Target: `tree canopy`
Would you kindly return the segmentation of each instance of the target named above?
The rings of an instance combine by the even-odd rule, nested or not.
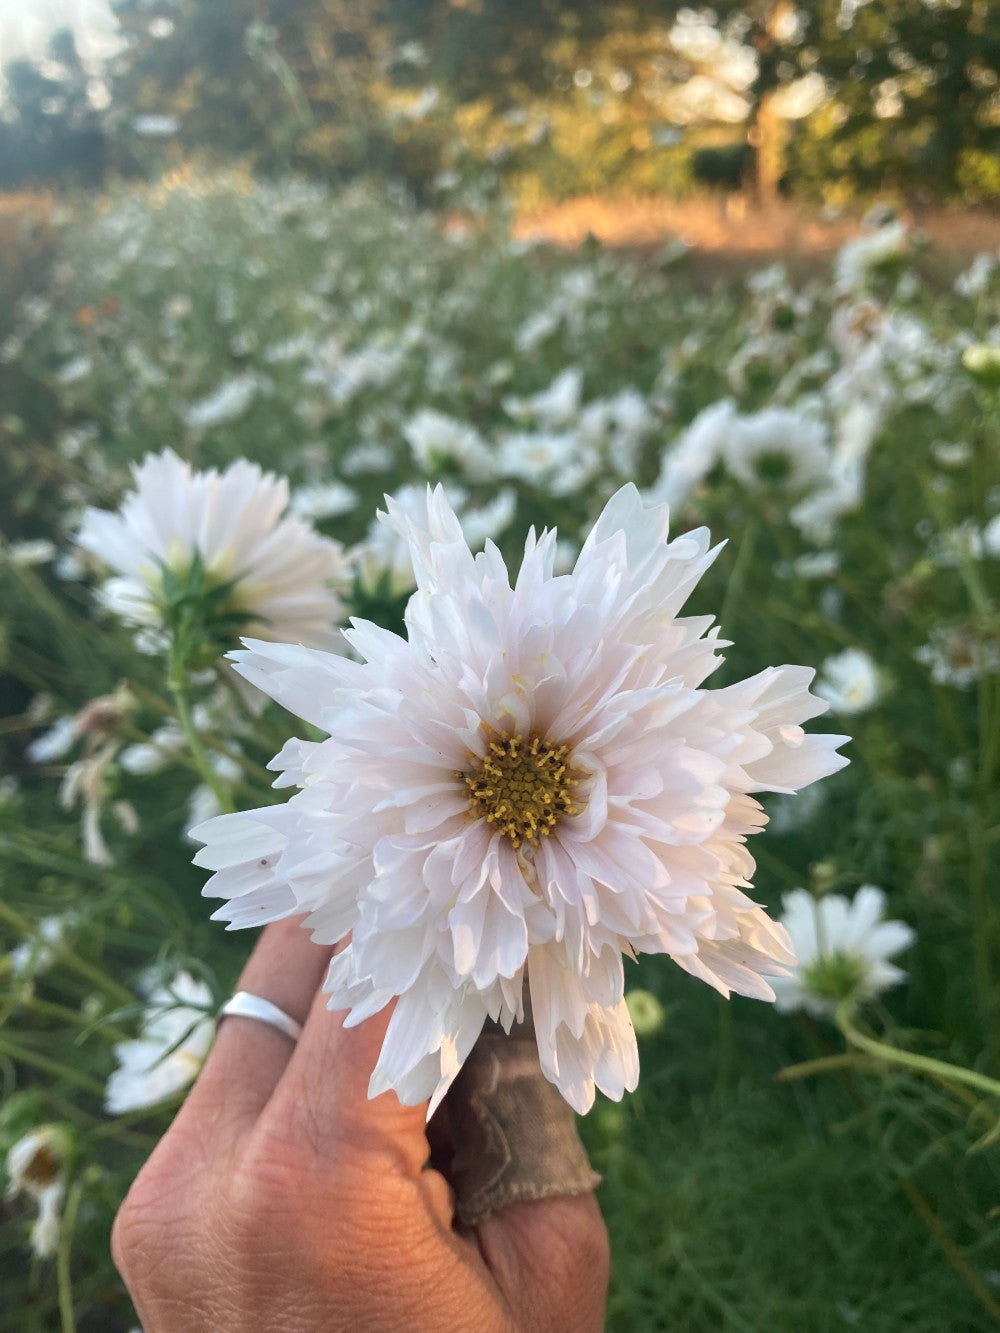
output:
[[[7,102],[0,121],[0,183],[61,174],[72,165],[78,178],[99,171],[105,158],[122,170],[145,170],[173,152],[243,159],[260,171],[299,169],[331,178],[375,170],[400,177],[418,191],[465,176],[522,177],[533,172],[543,189],[559,191],[592,175],[635,189],[678,189],[697,177],[752,185],[765,195],[790,186],[826,197],[879,188],[1000,200],[1000,0],[750,0],[701,8],[666,1],[572,4],[559,0],[145,0],[116,0],[124,43],[104,75],[105,108],[65,40],[55,62],[7,67]]]

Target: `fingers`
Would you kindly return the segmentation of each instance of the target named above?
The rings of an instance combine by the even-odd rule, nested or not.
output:
[[[261,1122],[261,1130],[285,1137],[292,1135],[320,1161],[351,1160],[371,1166],[373,1158],[409,1177],[418,1176],[429,1154],[426,1132],[427,1102],[412,1107],[402,1105],[393,1091],[368,1100],[368,1084],[379,1054],[391,1014],[391,1006],[354,1028],[343,1027],[344,1013],[330,1011],[321,992],[316,994],[301,1038]]]
[[[178,1124],[196,1124],[197,1133],[207,1140],[206,1146],[234,1145],[255,1123],[286,1069],[295,1047],[290,1038],[265,1022],[229,1015],[219,1025],[216,1040],[197,1082],[178,1116]],[[331,949],[314,944],[297,917],[267,925],[243,971],[237,989],[248,991],[271,1001],[300,1023],[305,1021],[331,957]]]
[[[606,1228],[593,1194],[509,1205],[479,1222],[475,1230],[481,1254],[515,1319],[516,1327],[555,1333],[601,1333],[604,1327],[605,1306],[610,1269],[610,1248]]]

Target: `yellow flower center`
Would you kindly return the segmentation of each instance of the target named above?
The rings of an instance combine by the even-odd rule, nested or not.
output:
[[[574,803],[573,792],[586,776],[581,770],[573,768],[569,760],[569,747],[535,736],[504,736],[489,729],[486,755],[477,761],[474,771],[455,774],[466,784],[471,814],[486,819],[518,849],[524,841],[536,845],[541,837],[550,835],[563,815],[576,815],[582,807]]]

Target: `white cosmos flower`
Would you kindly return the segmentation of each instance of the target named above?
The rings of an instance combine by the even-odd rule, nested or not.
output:
[[[899,220],[895,220],[845,243],[838,252],[834,262],[835,288],[839,293],[854,292],[860,288],[871,273],[904,256],[907,248],[908,232],[906,224]]]
[[[878,669],[874,660],[867,652],[859,648],[848,648],[824,660],[816,687],[817,694],[829,703],[833,711],[842,714],[857,714],[872,708],[880,699],[882,690]]]
[[[65,941],[66,937],[77,924],[77,917],[72,911],[59,914],[47,915],[39,920],[34,934],[15,946],[6,956],[13,978],[24,979],[36,976],[48,970],[55,961],[59,948]]]
[[[531,484],[546,487],[558,495],[579,493],[593,477],[600,465],[600,457],[594,448],[585,444],[573,434],[539,433],[513,433],[503,438],[497,450],[496,469],[501,476],[523,480]]]
[[[795,961],[786,935],[747,894],[755,865],[744,843],[767,822],[753,792],[795,790],[843,766],[838,736],[806,736],[800,724],[826,707],[806,691],[812,671],[783,665],[714,692],[701,687],[721,659],[710,617],[679,617],[680,608],[717,553],[705,528],[668,541],[666,508],[645,509],[634,486],[626,486],[606,505],[570,574],[554,577],[555,533],[530,534],[514,586],[495,546],[473,558],[441,489],[425,492],[422,513],[390,503],[385,522],[408,540],[417,584],[406,614],[408,639],[361,621],[346,633],[361,662],[303,648],[252,641],[233,657],[245,677],[330,737],[321,741],[290,740],[272,763],[280,785],[302,788],[285,805],[222,816],[192,831],[205,846],[195,860],[214,872],[204,893],[228,900],[214,915],[240,928],[305,911],[318,943],[352,937],[328,972],[329,1005],[357,1024],[398,997],[369,1090],[373,1096],[392,1088],[408,1104],[441,1099],[489,1017],[508,1027],[522,1012],[522,986],[527,981],[542,1068],[576,1110],[589,1109],[597,1087],[616,1100],[637,1084],[638,1052],[624,997],[623,954],[664,953],[722,992],[774,998],[765,979]]]
[[[193,431],[203,431],[237,420],[245,414],[260,391],[261,383],[255,375],[248,373],[226,379],[211,393],[187,407],[182,414],[186,425]]]
[[[759,412],[736,417],[723,441],[721,453],[727,469],[746,486],[758,487],[770,480],[790,491],[799,491],[824,478],[830,469],[831,459],[826,430],[821,422],[798,411],[780,407],[768,407]]]
[[[508,414],[519,421],[535,422],[548,429],[555,430],[569,426],[576,418],[580,408],[583,383],[583,373],[578,367],[570,367],[559,374],[547,388],[532,396],[524,397],[511,396],[504,398],[502,406]]]
[[[195,472],[171,450],[148,456],[134,470],[135,487],[117,513],[88,508],[76,540],[80,546],[98,556],[119,575],[107,581],[101,593],[106,605],[132,624],[159,624],[163,568],[184,574],[197,551],[211,580],[234,583],[232,599],[237,608],[246,612],[247,627],[263,637],[330,645],[343,608],[333,584],[343,576],[344,562],[340,544],[319,535],[298,517],[281,517],[288,503],[288,482],[241,458],[224,471]]]
[[[664,503],[670,506],[681,506],[717,464],[738,416],[732,399],[724,399],[702,410],[665,454],[659,478],[647,493],[651,501]]]
[[[31,1245],[36,1256],[43,1259],[52,1257],[57,1249],[63,1200],[66,1182],[65,1175],[66,1160],[71,1148],[69,1133],[59,1125],[42,1125],[31,1131],[13,1144],[7,1155],[5,1166],[7,1181],[6,1199],[12,1199],[25,1194],[37,1204],[38,1215],[31,1232]]]
[[[150,992],[138,1039],[116,1044],[114,1049],[118,1067],[107,1080],[104,1107],[113,1115],[156,1105],[187,1086],[199,1071],[213,1040],[216,1023],[205,1012],[213,1000],[208,985],[181,971],[166,985],[157,986]]]
[[[495,474],[490,449],[474,427],[467,423],[431,409],[421,408],[404,426],[403,433],[410,446],[416,463],[425,471],[433,471],[448,462],[454,462],[464,474],[474,479],[488,480]]]
[[[904,922],[884,920],[886,895],[876,886],[862,885],[852,901],[837,893],[816,899],[802,888],[784,895],[782,921],[792,941],[799,962],[791,976],[775,979],[776,1007],[785,1013],[801,1009],[815,1017],[832,1017],[841,1001],[869,999],[906,979],[906,973],[887,960],[913,943],[916,933]]]

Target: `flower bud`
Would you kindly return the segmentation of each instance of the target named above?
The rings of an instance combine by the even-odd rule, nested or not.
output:
[[[978,344],[965,348],[962,357],[962,364],[967,373],[978,382],[993,387],[1000,386],[1000,345]]]

